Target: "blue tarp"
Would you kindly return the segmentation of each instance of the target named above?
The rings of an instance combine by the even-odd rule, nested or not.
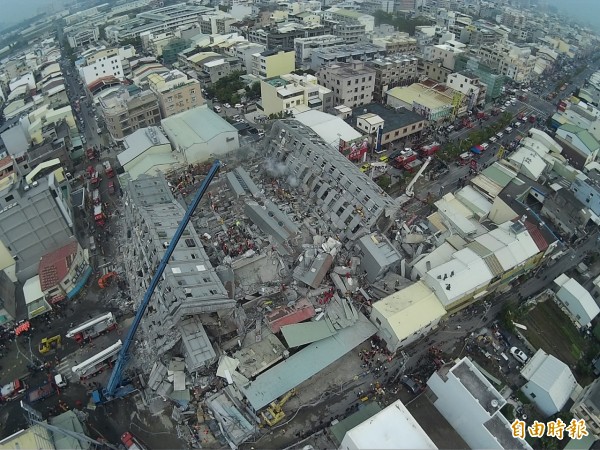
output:
[[[473,153],[477,154],[481,154],[481,149],[477,147],[473,147],[469,150]]]
[[[86,283],[93,271],[91,266],[88,266],[88,267],[78,281],[76,285],[71,291],[67,293],[67,299],[70,299],[77,295],[81,290]]]

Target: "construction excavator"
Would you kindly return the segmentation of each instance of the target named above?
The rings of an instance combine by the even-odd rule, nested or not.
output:
[[[117,277],[117,273],[115,272],[109,272],[104,275],[98,279],[98,285],[100,289],[105,289],[110,283],[112,279]]]
[[[60,334],[55,336],[46,338],[46,337],[42,339],[38,347],[39,354],[46,354],[52,350],[56,350],[61,344],[61,338]]]
[[[265,411],[261,412],[261,415],[265,423],[271,427],[273,427],[284,419],[286,415],[282,408],[289,399],[296,394],[296,390],[292,389],[286,394],[277,402],[273,402],[267,407]]]

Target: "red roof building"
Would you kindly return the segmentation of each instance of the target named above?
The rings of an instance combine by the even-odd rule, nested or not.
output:
[[[273,333],[279,332],[282,326],[299,323],[314,317],[316,313],[314,308],[310,302],[305,299],[301,299],[294,306],[286,307],[280,307],[266,315],[266,319],[269,327]]]
[[[72,242],[65,246],[43,256],[40,260],[38,271],[40,279],[40,286],[42,291],[46,292],[59,285],[69,273],[71,266],[75,259],[77,254],[79,245],[78,242]]]

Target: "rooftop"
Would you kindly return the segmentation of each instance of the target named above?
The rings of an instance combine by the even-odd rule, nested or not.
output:
[[[120,165],[124,166],[145,152],[145,151],[154,146],[165,145],[169,145],[169,142],[167,138],[160,129],[159,127],[151,126],[152,127],[142,128],[137,130],[133,133],[125,137],[123,141],[125,150],[117,155]]]
[[[507,402],[473,364],[468,358],[465,358],[449,370],[453,375],[457,377],[460,382],[472,396],[490,416],[496,414],[504,405]]]
[[[161,122],[166,134],[175,138],[185,148],[199,142],[208,142],[220,134],[230,132],[238,132],[233,126],[210,109],[206,104],[174,115],[162,120]]]
[[[56,250],[41,257],[38,270],[40,281],[40,286],[42,291],[46,291],[58,285],[66,276],[69,272],[72,263],[76,256],[79,245],[76,240]]]
[[[352,117],[355,118],[366,113],[374,114],[382,118],[384,122],[383,132],[386,133],[397,130],[422,121],[426,121],[426,118],[416,113],[405,108],[401,108],[393,109],[377,103],[373,103],[355,108],[352,113]]]

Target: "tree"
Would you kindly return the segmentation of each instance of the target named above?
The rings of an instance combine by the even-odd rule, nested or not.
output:
[[[256,99],[261,97],[261,89],[260,82],[257,81],[247,86],[246,87],[245,89],[247,93],[248,98],[252,99]]]
[[[413,35],[417,26],[427,26],[432,24],[433,20],[421,17],[419,17],[412,19],[393,15],[382,10],[379,10],[372,14],[375,18],[375,25],[388,24],[394,26],[399,31],[408,33]]]
[[[377,185],[383,189],[386,190],[391,186],[391,178],[389,175],[385,174],[381,176],[376,180]]]

